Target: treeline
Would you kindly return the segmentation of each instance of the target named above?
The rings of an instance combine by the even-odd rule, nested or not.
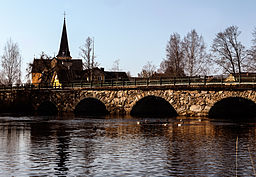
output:
[[[194,76],[203,75],[228,74],[240,74],[243,72],[256,72],[256,27],[252,34],[252,46],[246,47],[243,45],[239,38],[241,33],[237,26],[230,26],[223,31],[216,34],[209,51],[207,49],[203,37],[193,30],[183,37],[176,33],[171,34],[166,46],[166,56],[160,64],[158,68],[150,62],[148,62],[143,66],[142,71],[137,75],[140,77],[152,77],[155,75],[159,75],[167,77],[175,77]],[[0,84],[4,85],[21,84],[21,56],[18,44],[9,39],[5,44],[2,55],[0,55],[1,62],[0,77]],[[100,65],[95,61],[94,48],[94,42],[93,38],[88,37],[85,42],[80,48],[80,56],[82,56],[84,68],[89,70]],[[30,63],[27,68],[26,72],[28,77],[31,74],[32,64]],[[119,60],[117,60],[116,67],[119,71]],[[43,52],[41,58],[45,56]]]
[[[239,74],[239,75],[243,72],[256,72],[256,27],[252,34],[252,41],[253,45],[249,47],[244,46],[239,39],[241,32],[237,26],[230,26],[223,31],[216,34],[211,46],[210,51],[207,50],[202,35],[198,35],[195,29],[190,32],[183,38],[177,33],[171,34],[170,38],[166,46],[166,56],[158,68],[150,62],[143,66],[142,71],[137,75],[140,77],[152,77],[155,75],[160,74],[167,77],[177,77],[216,74]]]

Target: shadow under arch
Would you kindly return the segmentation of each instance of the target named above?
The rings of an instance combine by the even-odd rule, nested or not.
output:
[[[251,100],[245,98],[239,97],[227,97],[229,98],[225,98],[215,103],[208,113],[208,117],[213,118],[227,119],[240,120],[246,120],[256,118],[256,104]]]
[[[21,116],[29,116],[34,114],[34,107],[30,98],[25,95],[19,95],[11,102],[4,102],[2,99],[0,102],[0,113],[4,115]]]
[[[106,108],[105,104],[103,103],[99,100],[98,99],[89,97],[82,100],[77,104],[75,108],[74,113],[77,116],[100,116],[107,115],[109,113]]]
[[[6,102],[5,102],[2,100],[0,100],[0,114],[10,113],[11,112],[10,109],[10,104]]]
[[[49,101],[45,101],[41,103],[37,110],[37,115],[44,116],[56,116],[58,114],[58,110],[56,106],[53,102]]]
[[[130,114],[132,115],[130,116],[143,117],[174,117],[178,115],[176,111],[169,102],[164,99],[160,97],[154,96],[146,96],[138,101],[133,107]]]

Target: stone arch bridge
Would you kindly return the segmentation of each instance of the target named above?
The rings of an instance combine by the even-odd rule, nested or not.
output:
[[[41,104],[47,101],[52,103],[57,107],[58,112],[71,113],[75,110],[77,105],[83,100],[87,98],[94,98],[103,103],[111,114],[129,114],[138,101],[148,96],[153,96],[162,98],[168,102],[176,111],[178,115],[185,116],[207,116],[210,110],[214,105],[216,103],[226,98],[233,97],[245,98],[256,103],[256,88],[252,85],[215,85],[209,86],[205,85],[201,86],[177,86],[132,87],[95,88],[85,89],[81,88],[59,89],[42,89],[0,90],[0,100],[2,104],[12,103],[29,100],[34,110],[37,110]]]

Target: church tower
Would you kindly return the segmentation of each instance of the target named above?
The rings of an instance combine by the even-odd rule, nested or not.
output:
[[[57,57],[59,59],[72,59],[72,56],[71,58],[69,48],[67,35],[66,24],[66,20],[64,15],[64,21],[62,33],[60,45],[59,51]]]

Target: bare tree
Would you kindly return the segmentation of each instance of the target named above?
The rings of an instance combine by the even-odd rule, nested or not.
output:
[[[130,71],[126,72],[126,73],[129,79],[130,78],[132,77]]]
[[[3,71],[0,71],[0,85],[4,85],[6,83],[5,80],[4,76]]]
[[[80,48],[80,55],[84,60],[84,64],[83,62],[84,69],[91,69],[92,57],[92,52],[93,42],[92,38],[88,37],[85,42]]]
[[[165,60],[161,62],[159,72],[165,73],[167,77],[168,76],[176,76],[174,77],[180,76],[184,76],[184,53],[182,47],[182,43],[180,37],[181,36],[177,33],[175,33],[171,35],[166,47],[166,58]]]
[[[207,56],[205,44],[202,36],[199,36],[195,30],[193,30],[187,34],[184,38],[182,45],[184,55],[185,71],[186,75],[191,76],[199,75],[201,74],[205,74],[206,72],[206,62]]]
[[[139,74],[138,72],[138,77],[148,78],[152,76],[156,71],[156,66],[151,63],[153,62],[148,61],[147,64],[144,65],[141,72]]]
[[[119,67],[120,59],[118,59],[114,61],[113,64],[112,69],[110,70],[115,71],[120,71],[120,65]]]
[[[20,84],[21,82],[21,57],[19,49],[18,44],[13,42],[10,38],[6,43],[5,47],[4,48],[4,52],[1,58],[2,58],[1,62],[2,70],[3,83],[9,85],[16,84]]]
[[[27,65],[26,72],[26,76],[27,82],[29,82],[31,77],[33,77],[31,75],[32,73],[33,63],[28,63]]]
[[[99,66],[99,63],[96,62],[95,59],[96,58],[94,54],[94,40],[90,37],[88,37],[85,42],[80,48],[80,55],[84,60],[84,64],[83,62],[84,69],[85,69],[89,72],[88,74],[90,75],[89,80],[90,82],[93,78],[93,70],[94,68]]]
[[[95,60],[96,56],[95,58],[94,49],[94,40],[90,37],[88,37],[85,42],[80,48],[80,55],[84,60],[84,69],[91,69],[98,66],[99,65]]]
[[[248,57],[248,61],[246,67],[247,71],[251,71],[255,72],[256,70],[256,28],[254,28],[254,30],[252,34],[253,36],[252,42],[253,44],[249,50],[247,51]]]
[[[236,26],[231,26],[227,28],[226,28],[224,32],[219,32],[216,36],[213,42],[212,49],[214,60],[215,64],[216,63],[223,68],[224,73],[230,73],[237,74],[235,73],[241,74],[243,68],[241,67],[245,66],[246,62],[246,53],[244,45],[239,41],[238,42],[238,38],[242,31],[238,31],[238,27]]]

